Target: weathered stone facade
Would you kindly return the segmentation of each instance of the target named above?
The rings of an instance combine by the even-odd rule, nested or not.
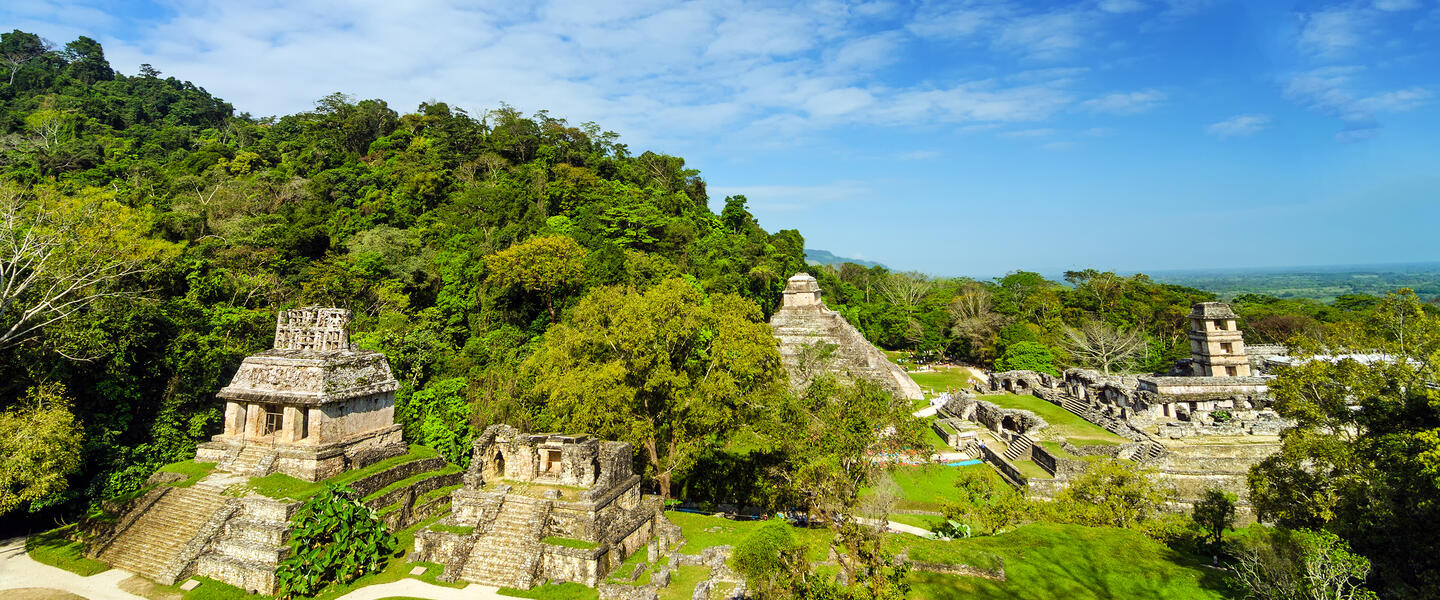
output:
[[[463,488],[451,493],[451,514],[436,526],[416,532],[414,554],[416,559],[444,564],[443,578],[527,589],[540,580],[571,581],[594,587],[631,554],[653,541],[665,549],[680,541],[679,529],[666,520],[658,498],[642,496],[639,489],[640,477],[632,472],[632,450],[628,443],[595,440],[585,435],[527,434],[501,424],[489,428],[474,442],[474,457]]]
[[[254,476],[277,472],[315,482],[405,451],[399,425],[394,423],[394,392],[399,387],[383,354],[360,350],[349,344],[349,310],[309,307],[279,312],[274,349],[246,358],[229,384],[216,395],[226,401],[224,431],[197,449],[197,461],[218,463],[223,470]]]
[[[839,313],[828,309],[821,298],[822,293],[814,277],[800,272],[788,280],[781,308],[772,316],[770,324],[779,342],[781,356],[793,387],[802,388],[818,373],[827,372],[872,381],[907,399],[924,399],[923,391],[902,368],[892,362]]]

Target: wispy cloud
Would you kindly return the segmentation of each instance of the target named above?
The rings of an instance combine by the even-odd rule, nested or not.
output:
[[[1283,90],[1286,97],[1319,112],[1337,117],[1344,122],[1344,129],[1336,138],[1341,141],[1353,141],[1370,138],[1377,134],[1380,127],[1376,114],[1408,111],[1420,107],[1433,96],[1432,92],[1420,86],[1367,93],[1357,92],[1356,76],[1366,70],[1361,66],[1337,66],[1317,69],[1296,75],[1288,79]]]
[[[1271,122],[1271,117],[1263,114],[1241,114],[1209,125],[1206,129],[1207,133],[1217,137],[1224,138],[1250,136],[1264,129]]]
[[[1114,93],[1081,102],[1080,107],[1093,112],[1125,115],[1142,113],[1156,107],[1167,97],[1164,92],[1152,89],[1131,92]]]
[[[1368,7],[1358,6],[1337,6],[1323,10],[1299,15],[1300,23],[1298,38],[1298,45],[1303,51],[1322,58],[1342,56],[1363,43],[1365,39],[1364,32],[1372,27],[1373,15]]]

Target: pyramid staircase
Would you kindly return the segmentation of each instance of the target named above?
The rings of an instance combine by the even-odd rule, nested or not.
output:
[[[541,562],[541,548],[540,541],[551,504],[547,501],[535,503],[507,498],[485,533],[476,540],[469,558],[461,573],[460,580],[502,587],[529,589],[534,583]]]
[[[99,560],[143,576],[162,584],[170,585],[185,575],[208,540],[217,531],[216,518],[221,524],[233,511],[233,507],[227,507],[227,499],[220,494],[221,488],[197,484],[189,488],[171,487],[160,490],[161,496],[109,542],[98,554]]]

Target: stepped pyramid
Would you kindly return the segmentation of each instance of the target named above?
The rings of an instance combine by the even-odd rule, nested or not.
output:
[[[819,370],[861,378],[874,382],[909,400],[924,399],[923,391],[902,368],[892,362],[839,313],[828,309],[821,299],[821,291],[815,278],[807,273],[799,273],[788,280],[781,309],[772,316],[770,324],[779,342],[782,359],[793,387],[802,388]],[[811,349],[818,346],[832,349],[828,357],[818,360]]]

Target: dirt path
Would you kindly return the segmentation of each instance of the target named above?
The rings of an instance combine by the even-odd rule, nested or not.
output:
[[[14,538],[0,542],[0,597],[11,597],[6,591],[33,588],[57,590],[92,600],[148,600],[143,597],[128,593],[119,588],[119,583],[132,575],[128,571],[113,569],[87,577],[34,561],[24,550],[24,538]]]

